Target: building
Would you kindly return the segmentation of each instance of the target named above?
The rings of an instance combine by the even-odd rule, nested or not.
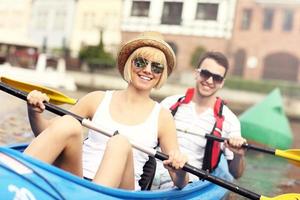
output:
[[[300,0],[288,0],[284,1],[276,0],[239,0],[237,4],[236,14],[233,32],[229,47],[228,53],[233,64],[232,74],[243,77],[247,79],[276,79],[300,82],[300,72],[299,68],[300,54],[300,49],[298,45],[300,42]]]
[[[19,65],[23,67],[30,67],[34,65],[36,61],[37,57],[37,44],[31,40],[28,31],[28,27],[30,22],[31,12],[31,0],[2,0],[0,3],[0,65],[6,62],[12,65]]]
[[[0,42],[9,43],[16,43],[20,45],[34,45],[34,43],[30,40],[28,32],[28,26],[30,22],[31,12],[31,0],[1,0],[0,3]]]
[[[226,52],[228,47],[228,41],[231,39],[234,19],[236,0],[230,0],[171,0],[124,0],[123,10],[122,33],[122,40],[125,41],[133,37],[140,32],[147,30],[152,30],[162,32],[167,42],[174,48],[177,58],[177,71],[183,71],[192,69],[191,62],[191,57],[192,55],[198,47],[203,47],[207,50],[216,50]]]
[[[70,42],[70,38],[73,30],[74,18],[75,13],[76,9],[76,0],[63,0],[65,1],[57,0],[32,0],[31,10],[30,26],[28,27],[28,31],[31,38],[33,40],[42,48],[42,51],[46,51],[51,49],[62,49],[67,47]]]
[[[167,42],[173,47],[177,57],[177,74],[183,74],[192,70],[194,66],[191,62],[193,54],[199,49],[220,51],[226,54],[231,62],[230,74],[247,79],[277,79],[298,82],[300,81],[300,72],[299,68],[300,50],[298,46],[300,39],[300,0],[163,0],[112,0],[108,2],[104,0],[28,0],[24,1],[18,0],[1,0],[0,5],[0,42],[20,44],[27,46],[38,46],[43,50],[58,50],[69,49],[73,56],[77,56],[82,46],[99,44],[101,31],[106,50],[116,55],[122,41],[127,41],[143,31],[157,31],[162,32]],[[5,47],[0,47],[0,57],[11,50]]]
[[[259,80],[262,79],[276,79],[292,81],[300,81],[300,72],[299,68],[300,50],[298,47],[300,40],[300,0],[288,0],[284,1],[276,0],[165,0],[124,0],[122,28],[122,40],[125,41],[142,31],[149,30],[154,30],[162,32],[170,45],[172,46],[176,53],[178,63],[177,68],[177,72],[183,72],[192,68],[191,63],[191,57],[197,47],[202,47],[206,50],[216,50],[225,53],[228,57],[232,66],[229,73],[233,75],[249,79]]]
[[[51,50],[68,48],[71,51],[72,55],[77,56],[80,49],[83,45],[94,45],[98,44],[100,37],[100,30],[103,30],[103,41],[108,51],[115,54],[121,41],[120,24],[122,4],[122,0],[113,0],[108,3],[104,0],[32,0],[32,6],[31,21],[29,29],[29,34],[34,41],[45,50],[46,49]]]
[[[116,55],[121,41],[121,20],[122,0],[112,0],[108,2],[105,0],[78,0],[76,11],[74,18],[74,22],[73,26],[72,35],[70,39],[70,47],[75,54],[77,54],[82,46],[87,45],[95,45],[99,43],[100,35],[101,30],[103,35],[103,40],[106,50]]]

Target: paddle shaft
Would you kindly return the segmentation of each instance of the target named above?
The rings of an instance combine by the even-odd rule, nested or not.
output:
[[[270,154],[275,155],[275,149],[270,148],[266,148],[260,147],[246,143],[247,144],[242,144],[242,147],[248,149],[256,150],[262,152]],[[206,134],[205,136],[206,138],[215,140],[221,142],[225,142],[223,141],[228,140],[228,138],[220,137],[215,136],[215,135],[210,134]]]
[[[190,173],[195,175],[202,179],[207,180],[231,191],[253,200],[259,200],[262,196],[246,189],[242,188],[237,185],[212,175],[205,171],[192,166],[188,164],[184,164],[183,170]],[[66,115],[71,115],[76,119],[84,126],[88,128],[92,129],[105,135],[110,137],[114,135],[114,133],[108,133],[104,131],[97,127],[94,123],[87,119],[81,117],[75,114],[54,105],[47,102],[45,102],[46,111],[47,110],[61,116]],[[135,148],[141,151],[162,161],[168,159],[167,155],[163,153],[150,148],[142,147],[139,145],[131,142],[131,145]],[[27,101],[27,93],[21,91],[11,87],[1,82],[0,83],[0,89],[12,95]]]
[[[273,155],[275,155],[275,149],[270,148],[266,148],[260,147],[246,143],[247,144],[242,144],[242,146],[243,148],[255,150],[266,153]],[[210,134],[205,134],[205,137],[208,139],[212,139],[220,142],[224,142],[224,141],[228,140],[228,138],[220,137]],[[196,133],[180,129],[176,129],[179,131],[183,131],[182,132],[198,136],[202,136],[201,135]]]
[[[258,151],[269,154],[283,158],[288,159],[292,161],[291,163],[297,166],[300,166],[300,150],[296,149],[288,150],[282,150],[265,147],[265,148],[249,144],[243,144],[242,147],[248,149],[250,149]],[[217,140],[215,141],[223,142],[226,140],[228,140],[228,138],[220,137],[215,136],[211,134],[207,134],[204,136],[208,139]],[[190,132],[186,130],[178,129],[176,130],[181,131],[183,131],[182,132],[198,136],[203,136],[194,132]]]

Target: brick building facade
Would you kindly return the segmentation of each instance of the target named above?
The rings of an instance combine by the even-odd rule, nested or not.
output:
[[[277,79],[293,81],[300,81],[300,75],[299,64],[300,58],[300,50],[299,46],[300,42],[300,1],[284,1],[256,0],[239,0],[237,4],[234,27],[232,36],[229,47],[230,47],[229,52],[233,67],[232,74],[244,77],[248,79]]]
[[[228,1],[217,0],[209,2],[206,0],[179,0],[174,1],[164,0],[123,0],[123,18],[121,30],[122,30],[122,41],[126,41],[139,34],[139,32],[147,30],[159,31],[163,34],[166,40],[174,48],[177,58],[177,72],[180,73],[180,72],[192,69],[191,62],[191,56],[199,46],[209,50],[216,50],[226,52],[228,47],[227,46],[228,41],[231,37],[234,19],[234,12],[236,0],[226,0]]]
[[[135,36],[141,31],[150,30],[160,31],[175,50],[177,57],[177,73],[192,69],[191,62],[191,56],[197,47],[201,46],[208,50],[214,50],[224,52],[228,57],[231,64],[230,74],[243,77],[246,79],[278,79],[299,82],[300,78],[299,62],[300,56],[300,48],[297,47],[300,42],[300,2],[296,0],[289,0],[285,1],[275,0],[231,0],[225,1],[217,0],[213,1],[201,0],[156,1],[150,0],[139,1],[131,0],[124,0],[123,6],[124,14],[122,24],[122,40],[125,41]]]

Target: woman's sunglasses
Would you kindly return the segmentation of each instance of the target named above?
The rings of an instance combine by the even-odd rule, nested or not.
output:
[[[209,71],[210,70],[202,69],[198,69],[199,75],[206,80],[210,78],[211,77],[212,77],[214,82],[218,84],[222,83],[222,82],[224,79],[225,78],[220,75],[216,74],[215,74]]]
[[[157,62],[153,62],[147,60],[147,59],[140,57],[138,57],[133,60],[135,67],[141,69],[145,69],[149,63],[150,62],[151,62],[151,69],[152,73],[159,74],[161,74],[163,72],[164,68],[163,64]]]

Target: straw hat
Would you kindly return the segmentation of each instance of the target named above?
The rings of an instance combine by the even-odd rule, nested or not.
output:
[[[153,47],[158,49],[162,51],[165,55],[167,61],[168,69],[167,67],[168,76],[170,75],[175,67],[176,61],[175,55],[171,47],[164,41],[162,36],[160,33],[156,32],[143,32],[136,38],[125,43],[120,49],[117,59],[117,63],[120,74],[124,77],[124,70],[125,64],[129,56],[137,49],[143,47]]]

